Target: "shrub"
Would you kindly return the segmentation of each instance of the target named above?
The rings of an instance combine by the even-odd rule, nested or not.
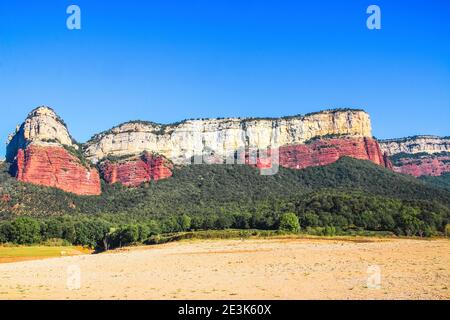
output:
[[[283,231],[294,232],[298,232],[300,231],[300,227],[298,218],[297,218],[296,214],[292,213],[286,213],[281,216],[279,229]]]

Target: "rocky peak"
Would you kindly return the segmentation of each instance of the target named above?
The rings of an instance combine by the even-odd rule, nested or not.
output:
[[[77,145],[71,137],[63,120],[50,107],[38,107],[29,113],[23,124],[17,127],[16,131],[9,137],[7,148],[7,161],[12,164],[10,171],[19,181],[56,188],[81,195],[99,195],[101,191],[101,185],[98,171],[85,161]]]
[[[52,108],[44,106],[41,106],[30,112],[22,125],[16,127],[15,132],[9,136],[6,157],[8,161],[13,161],[19,149],[24,148],[31,144],[46,145],[64,145],[78,149],[78,146],[74,142],[68,131],[67,127],[63,120],[58,116]]]

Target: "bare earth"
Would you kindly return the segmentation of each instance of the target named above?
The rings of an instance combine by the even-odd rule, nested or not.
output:
[[[450,241],[445,239],[433,240],[392,239],[386,240],[374,239],[355,241],[316,239],[271,239],[267,240],[232,240],[188,241],[148,247],[142,247],[95,255],[86,255],[4,264],[0,264],[0,299],[450,299]],[[367,286],[367,280],[378,267],[381,272],[381,287]]]

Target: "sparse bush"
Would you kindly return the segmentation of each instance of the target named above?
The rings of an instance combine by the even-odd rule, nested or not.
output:
[[[286,213],[281,216],[279,229],[283,231],[294,232],[299,232],[300,230],[300,226],[299,221],[295,213]]]

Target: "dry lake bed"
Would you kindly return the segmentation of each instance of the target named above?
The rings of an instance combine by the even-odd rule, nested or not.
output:
[[[450,240],[444,239],[427,240],[358,238],[348,239],[318,239],[199,240],[185,241],[154,246],[129,248],[95,255],[87,254],[28,261],[0,263],[0,299],[310,299],[450,299]]]

